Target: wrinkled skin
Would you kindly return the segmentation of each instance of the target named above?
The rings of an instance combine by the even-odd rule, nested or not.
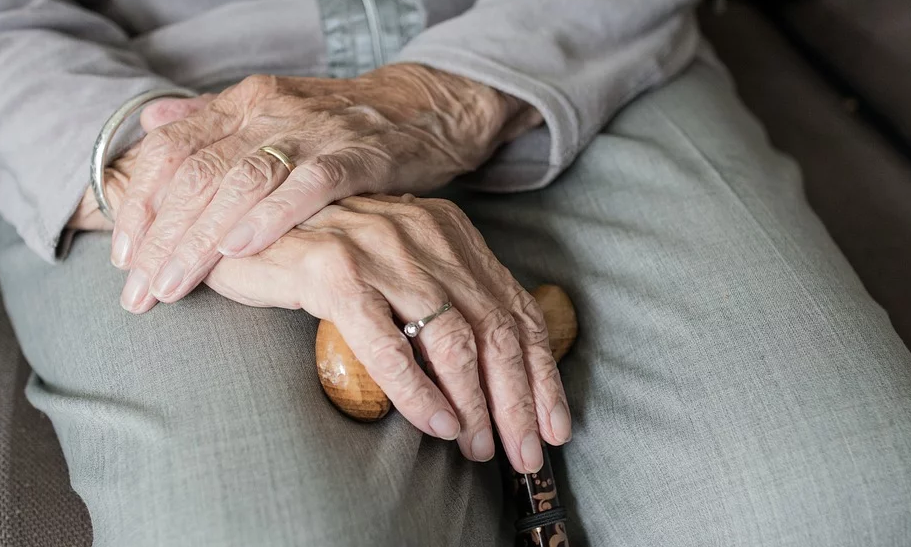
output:
[[[494,448],[490,417],[495,421],[506,451],[517,470],[538,471],[542,461],[539,435],[556,446],[570,439],[570,422],[562,384],[549,348],[543,314],[533,298],[494,257],[481,236],[457,206],[444,200],[376,196],[347,198],[328,206],[256,256],[220,261],[205,283],[227,297],[250,305],[301,308],[318,317],[330,319],[399,411],[423,432],[445,439],[457,438],[463,454],[481,462],[493,456]],[[435,383],[416,365],[410,345],[392,318],[423,318],[448,300],[454,307],[428,324],[416,338]]]
[[[367,370],[408,420],[425,433],[444,439],[456,439],[464,456],[481,462],[495,454],[491,424],[495,424],[511,463],[518,471],[535,472],[542,466],[541,439],[558,446],[571,438],[570,417],[560,377],[548,346],[546,328],[539,306],[489,250],[479,233],[457,206],[445,200],[418,199],[408,194],[402,197],[376,195],[345,198],[323,208],[256,255],[218,260],[203,281],[222,295],[247,305],[303,309],[315,316],[333,321]],[[120,210],[144,143],[128,151],[106,171],[106,190],[114,208]],[[448,300],[454,307],[426,326],[415,340],[429,366],[426,374],[415,362],[410,345],[392,318],[409,320],[427,316]],[[174,122],[211,101],[209,96],[186,103],[164,103],[143,113],[143,124],[149,129]],[[69,227],[84,230],[111,229],[88,190]],[[141,310],[155,305],[155,296],[143,293],[138,301]]]
[[[126,309],[141,314],[155,303],[145,296],[172,303],[190,292],[223,256],[242,257],[254,255],[334,200],[365,193],[401,194],[407,192],[422,193],[441,186],[459,174],[475,169],[502,143],[541,122],[537,111],[515,98],[478,83],[415,64],[389,65],[351,80],[265,76],[252,76],[218,95],[195,100],[199,108],[181,120],[157,128],[143,139],[112,236],[112,263],[131,272],[120,300]],[[286,153],[297,167],[290,174],[284,163],[258,149],[268,144]]]

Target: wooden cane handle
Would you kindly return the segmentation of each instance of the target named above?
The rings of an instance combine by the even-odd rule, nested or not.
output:
[[[322,320],[319,326],[316,339],[316,362],[321,384],[325,392],[334,405],[345,414],[357,420],[368,422],[379,420],[387,414],[391,407],[389,399],[369,375],[365,367],[355,356],[332,322]],[[541,308],[548,331],[551,350],[557,363],[568,352],[576,338],[578,329],[575,311],[569,297],[560,287],[553,285],[541,285],[531,292]]]

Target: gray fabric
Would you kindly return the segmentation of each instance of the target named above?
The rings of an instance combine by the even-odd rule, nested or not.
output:
[[[737,80],[739,95],[764,123],[774,144],[795,157],[803,169],[807,194],[811,204],[874,298],[886,308],[896,329],[907,344],[911,345],[911,265],[907,253],[911,245],[911,159],[900,152],[870,124],[847,108],[843,97],[822,78],[767,19],[743,2],[735,2],[722,14],[703,17],[703,30]]]
[[[911,4],[906,0],[806,0],[782,4],[781,11],[784,20],[795,30],[796,34],[859,93],[886,119],[896,127],[911,148],[911,109],[908,102],[911,97]]]
[[[479,0],[472,9],[460,16],[431,27],[407,44],[397,60],[420,63],[476,80],[525,100],[539,111],[548,127],[516,139],[501,155],[486,163],[477,175],[465,181],[476,189],[495,192],[511,192],[543,188],[565,169],[619,108],[646,90],[661,84],[687,66],[693,57],[700,39],[695,18],[690,9],[696,0],[575,0],[571,3],[548,0]]]
[[[325,75],[330,68],[316,0],[263,0],[258,2],[162,0],[114,0],[103,3],[103,13],[92,12],[64,0],[0,0],[0,215],[15,226],[27,243],[46,260],[53,261],[61,232],[87,186],[89,155],[97,132],[110,113],[131,96],[146,89],[176,85],[203,90],[217,89],[253,73]],[[426,20],[437,23],[402,51],[400,59],[426,63],[468,76],[523,98],[540,109],[549,127],[515,140],[509,155],[493,162],[498,175],[486,179],[492,191],[511,191],[543,186],[557,175],[626,101],[680,71],[692,59],[699,35],[689,9],[697,0],[650,0],[642,3],[623,0],[575,0],[571,5],[550,0],[482,0],[458,17],[465,1],[424,0]],[[414,5],[414,0],[381,1],[377,28],[384,31],[396,23],[403,24],[403,40],[415,30],[415,12],[402,10],[393,17],[396,6]],[[356,47],[365,39],[366,25],[347,45],[332,44],[332,61],[344,53],[335,47]],[[391,39],[380,41],[391,49],[402,44]]]
[[[556,464],[573,518],[574,545],[674,546],[900,546],[911,533],[911,356],[806,204],[795,165],[771,149],[757,123],[744,112],[724,75],[700,62],[677,81],[631,104],[556,183],[543,191],[504,196],[471,194],[454,187],[446,194],[461,203],[496,252],[526,286],[552,281],[567,287],[578,307],[582,337],[562,367],[575,420],[574,440],[561,451]],[[25,354],[39,375],[28,387],[29,399],[52,418],[63,445],[76,490],[86,499],[100,547],[115,545],[507,545],[495,469],[465,462],[453,445],[422,438],[396,414],[374,426],[342,420],[320,393],[311,355],[315,324],[305,313],[241,307],[202,289],[176,304],[134,318],[119,308],[116,297],[123,275],[108,265],[105,234],[77,236],[70,260],[55,268],[43,262],[6,228],[0,231],[0,282]]]
[[[73,547],[88,546],[91,542],[91,530],[87,513],[84,506],[70,487],[62,454],[49,420],[25,400],[24,388],[30,370],[18,347],[0,301],[0,545],[5,547],[60,546]]]

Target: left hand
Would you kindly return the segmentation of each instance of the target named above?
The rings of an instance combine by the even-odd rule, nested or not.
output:
[[[457,441],[465,456],[476,461],[488,460],[494,455],[493,423],[514,469],[522,473],[536,473],[544,463],[540,440],[560,446],[571,438],[571,419],[564,390],[548,340],[547,326],[539,305],[489,249],[480,233],[458,207],[446,200],[374,195],[347,198],[329,205],[256,256],[221,260],[204,282],[227,298],[249,305],[305,309],[310,315],[332,321],[360,362],[404,417],[428,435]],[[413,339],[425,358],[426,371],[416,363],[409,341],[393,320],[403,323],[427,316],[449,301],[452,308],[426,324]]]
[[[120,300],[126,309],[140,313],[149,308],[150,295],[163,302],[175,302],[202,281],[223,255],[240,258],[257,253],[334,200],[364,193],[421,193],[438,187],[460,174],[477,168],[501,144],[540,122],[540,114],[525,103],[481,84],[420,65],[402,64],[385,66],[358,78],[343,80],[266,76],[252,76],[217,96],[207,106],[184,119],[156,129],[144,138],[113,232],[112,263],[131,272]],[[281,161],[258,150],[268,144],[287,154],[296,166],[290,174]]]

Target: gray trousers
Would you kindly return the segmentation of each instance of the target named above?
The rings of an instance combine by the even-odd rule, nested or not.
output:
[[[544,191],[502,196],[474,194],[452,187],[445,194],[465,208],[500,258],[528,288],[547,281],[567,287],[578,308],[582,337],[561,366],[575,421],[574,439],[558,452],[556,465],[570,513],[573,546],[899,546],[911,542],[911,356],[802,197],[798,168],[771,148],[758,124],[743,110],[722,70],[700,62],[675,81],[631,104],[558,181]],[[69,465],[73,486],[89,507],[98,546],[470,546],[509,545],[510,525],[503,516],[504,498],[496,466],[467,462],[454,444],[426,438],[396,414],[374,425],[355,424],[334,411],[321,392],[312,358],[316,321],[303,312],[243,307],[202,288],[175,305],[162,305],[137,318],[119,309],[118,296],[124,276],[108,264],[109,235],[81,234],[64,264],[49,267],[5,227],[0,237],[0,281],[8,311],[26,356],[36,372],[27,396],[53,420]]]

